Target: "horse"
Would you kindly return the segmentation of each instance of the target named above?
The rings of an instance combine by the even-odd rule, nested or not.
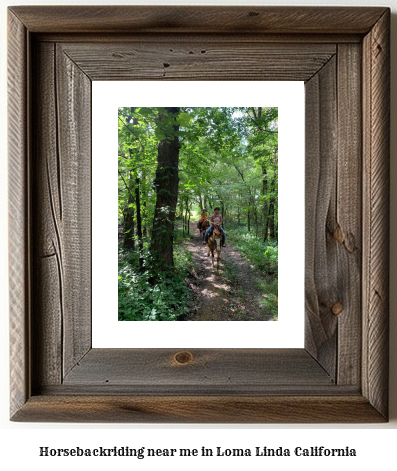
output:
[[[204,219],[199,227],[200,233],[200,237],[205,245],[204,239],[205,233],[208,228],[209,228],[210,224],[208,220],[209,219]]]
[[[218,226],[215,226],[214,230],[211,236],[209,237],[207,245],[208,247],[208,251],[207,256],[210,256],[210,252],[212,255],[212,263],[214,267],[214,252],[216,249],[217,255],[217,269],[219,269],[219,260],[223,260],[221,258],[222,235],[222,234]]]

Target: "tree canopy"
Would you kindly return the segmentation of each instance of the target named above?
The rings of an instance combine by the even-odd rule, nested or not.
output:
[[[175,224],[177,220],[184,235],[190,232],[189,224],[192,217],[196,218],[202,208],[206,207],[210,215],[216,205],[220,207],[224,229],[237,225],[245,225],[248,231],[261,241],[278,241],[278,109],[273,107],[215,107],[209,108],[121,107],[118,111],[118,193],[119,230],[122,235],[122,250],[136,249],[139,254],[139,264],[141,272],[147,268],[149,255],[157,274],[174,266],[174,244]]]

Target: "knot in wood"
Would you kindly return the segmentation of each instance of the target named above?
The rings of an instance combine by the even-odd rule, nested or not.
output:
[[[332,313],[337,316],[341,314],[343,310],[343,304],[340,302],[335,302],[331,308]]]
[[[193,361],[193,356],[190,352],[186,351],[182,351],[175,354],[174,359],[177,363],[181,364],[185,364],[189,363]]]
[[[341,245],[344,241],[344,235],[342,230],[340,226],[338,225],[335,230],[333,236]]]

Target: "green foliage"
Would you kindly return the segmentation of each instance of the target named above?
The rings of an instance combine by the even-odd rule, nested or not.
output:
[[[269,242],[265,243],[253,234],[248,232],[246,225],[236,225],[228,230],[227,235],[229,242],[235,246],[243,256],[249,260],[252,265],[254,270],[261,277],[254,280],[254,284],[262,293],[258,301],[262,312],[276,322],[278,316],[278,248],[276,242]],[[232,261],[225,260],[223,272],[231,287],[228,292],[241,298],[245,292],[234,285],[238,268]],[[245,320],[252,320],[243,310],[240,314]],[[235,305],[230,306],[235,308]],[[231,288],[235,286],[235,289]]]
[[[270,241],[264,242],[251,233],[247,232],[247,226],[239,226],[228,229],[227,233],[230,241],[236,246],[240,253],[241,253],[254,264],[256,268],[266,274],[277,276],[278,272],[278,247],[276,241]]]
[[[248,107],[181,108],[177,115],[171,116],[164,108],[134,107],[119,108],[119,212],[121,223],[131,209],[136,220],[135,194],[138,177],[143,213],[143,227],[149,228],[152,223],[156,197],[155,184],[159,141],[178,136],[180,144],[179,163],[178,215],[186,216],[193,207],[207,206],[210,213],[215,206],[220,206],[226,224],[230,221],[247,222],[249,230],[266,239],[268,234],[263,234],[264,227],[270,234],[271,228],[263,219],[268,217],[274,224],[274,233],[270,236],[277,239],[278,145],[278,108]],[[180,126],[178,132],[174,128],[175,124]]]
[[[120,251],[119,256],[118,286],[119,300],[118,319],[122,321],[175,321],[180,316],[188,312],[187,304],[190,296],[185,279],[192,264],[192,253],[180,246],[176,246],[174,254],[175,265],[174,270],[162,271],[154,277],[150,266],[152,260],[150,254],[145,249],[144,258],[144,272],[139,271],[137,251]]]
[[[268,278],[254,280],[255,285],[262,291],[262,296],[260,299],[260,306],[266,311],[270,311],[273,317],[273,321],[278,319],[278,282],[277,278]]]
[[[120,107],[118,111],[118,207],[119,223],[122,227],[127,250],[120,248],[119,261],[119,319],[124,320],[175,320],[185,312],[187,289],[184,281],[191,262],[187,251],[182,248],[180,242],[189,233],[189,222],[196,222],[203,206],[207,207],[209,217],[215,206],[220,206],[229,240],[236,239],[237,248],[260,270],[272,276],[277,276],[278,172],[278,109],[273,107],[203,107],[199,108],[187,107],[180,108],[178,113],[171,113],[161,107]],[[149,239],[169,235],[173,225],[168,218],[169,211],[164,207],[161,216],[164,226],[153,231],[158,183],[162,178],[166,178],[170,168],[158,168],[158,151],[161,141],[172,141],[176,135],[180,144],[178,169],[179,182],[176,217],[182,224],[174,233],[174,272],[165,268],[159,273],[151,273],[152,255],[148,253]],[[164,198],[169,196],[171,190],[164,189],[161,194]],[[141,251],[141,268],[138,262],[138,244]],[[244,226],[244,231],[238,225],[241,221]]]

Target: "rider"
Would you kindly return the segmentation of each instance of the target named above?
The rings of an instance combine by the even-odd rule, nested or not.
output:
[[[204,219],[207,219],[207,212],[206,208],[203,208],[201,213],[201,217],[198,223],[198,228],[201,229],[201,225]]]
[[[220,211],[220,207],[216,207],[215,209],[214,207],[214,214],[210,217],[211,225],[207,230],[204,239],[206,243],[212,234],[215,226],[218,226],[222,234],[222,244],[224,248],[225,246],[225,233],[222,227],[221,226],[223,220],[222,216],[219,211]]]

